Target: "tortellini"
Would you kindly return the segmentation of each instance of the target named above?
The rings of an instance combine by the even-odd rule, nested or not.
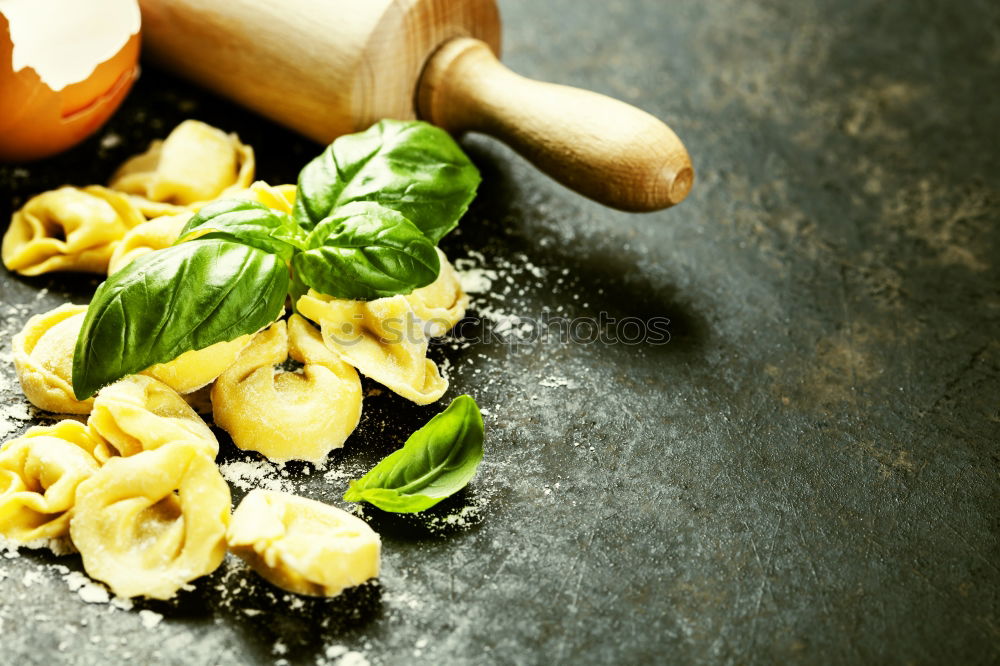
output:
[[[184,226],[194,213],[187,212],[177,214],[161,216],[143,223],[131,229],[123,238],[110,257],[108,268],[108,275],[112,274],[123,268],[139,257],[154,251],[170,247],[177,239]]]
[[[303,460],[321,464],[332,449],[341,447],[359,422],[362,403],[360,380],[356,371],[326,348],[318,331],[300,316],[292,314],[287,323],[280,321],[258,334],[236,362],[218,378],[212,389],[213,412],[216,424],[227,431],[238,448],[260,452],[272,461]],[[275,371],[273,366],[284,363],[288,357],[305,365],[300,372]]]
[[[338,508],[317,501],[279,492],[256,489],[251,491],[233,513],[227,537],[230,549],[267,580],[282,588],[299,594],[319,596],[336,596],[343,590],[378,576],[381,544],[379,536],[362,520]]]
[[[240,354],[251,342],[253,335],[243,335],[231,341],[221,342],[199,350],[191,350],[168,362],[154,365],[140,373],[152,377],[166,384],[180,394],[189,394],[207,386],[236,361]]]
[[[35,196],[14,214],[3,240],[1,255],[5,266],[12,271],[31,276],[54,271],[74,271],[104,273],[114,250],[127,231],[145,221],[139,211],[121,194],[99,186],[80,188],[67,186]]]
[[[436,280],[429,285],[415,290],[406,296],[415,313],[424,323],[424,329],[429,337],[439,337],[444,335],[464,317],[469,303],[469,296],[463,291],[455,270],[441,250],[437,249],[440,261],[440,271]]]
[[[21,332],[14,336],[12,343],[14,365],[24,394],[33,405],[47,411],[70,414],[85,414],[91,411],[94,399],[77,400],[72,388],[72,364],[74,348],[87,308],[83,306],[65,304],[51,311],[30,318]]]
[[[5,443],[0,450],[0,534],[17,541],[28,542],[41,539],[61,538],[67,535],[78,486],[99,470],[99,464],[91,454],[100,441],[86,426],[70,419],[51,426],[33,428],[20,437]]]
[[[231,196],[235,198],[252,200],[263,204],[268,207],[288,214],[292,214],[296,193],[296,184],[287,184],[272,186],[263,181],[255,181],[248,189]]]
[[[325,344],[341,358],[367,376],[382,384],[399,395],[421,405],[432,403],[440,398],[448,388],[448,382],[440,374],[437,365],[426,357],[429,339],[419,318],[407,298],[401,295],[369,301],[355,301],[332,298],[311,290],[297,301],[297,308],[300,313],[320,325]]]
[[[144,451],[157,449],[177,440],[200,444],[202,450],[214,460],[220,445],[209,427],[176,391],[155,379],[142,375],[132,375],[100,390],[95,399],[92,412],[88,422],[95,432],[106,440],[106,444],[96,455],[102,461],[113,455],[132,456]]]
[[[142,212],[149,217],[182,211],[184,207],[192,207],[246,189],[253,181],[255,162],[252,148],[241,143],[237,137],[195,120],[186,120],[177,126],[165,140],[152,142],[147,151],[126,161],[113,176],[109,186],[113,189],[131,194]]]
[[[175,441],[155,450],[142,452],[130,457],[111,459],[95,474],[79,485],[70,530],[71,540],[82,556],[84,568],[90,576],[107,584],[115,594],[125,597],[142,596],[168,600],[184,585],[215,570],[224,559],[231,506],[229,487],[200,442]]]

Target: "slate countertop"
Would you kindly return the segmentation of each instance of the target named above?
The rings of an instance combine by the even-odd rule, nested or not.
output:
[[[551,183],[503,146],[472,135],[463,144],[484,173],[482,191],[460,229],[442,247],[492,289],[475,297],[467,344],[441,344],[432,352],[452,377],[448,397],[469,392],[488,410],[486,460],[470,489],[420,520],[366,513],[384,539],[382,583],[327,602],[281,595],[233,561],[172,603],[137,602],[130,612],[78,590],[79,559],[23,551],[0,559],[0,661],[6,663],[327,664],[529,664],[995,662],[1000,656],[997,444],[1000,439],[1000,142],[1000,6],[993,2],[911,3],[817,0],[619,1],[605,2],[502,0],[506,63],[522,74],[610,93],[668,120],[690,148],[698,176],[690,199],[674,210],[640,216],[609,211]],[[39,164],[0,166],[0,215],[4,219],[30,195],[62,184],[102,182],[120,161],[189,116],[235,131],[256,148],[261,179],[287,183],[320,148],[149,67],[123,109],[97,137],[64,156]],[[253,458],[224,443],[222,459],[238,500],[257,472],[266,484],[337,503],[350,476],[364,470],[438,410],[384,394],[368,396],[361,428],[325,472],[294,465],[250,469]],[[28,279],[1,275],[3,349],[29,314],[89,296],[98,280],[69,274]],[[546,316],[597,322],[619,340],[531,336]],[[633,342],[622,321],[667,323],[668,343]],[[24,403],[6,367],[2,409],[18,431],[30,424],[13,418]]]

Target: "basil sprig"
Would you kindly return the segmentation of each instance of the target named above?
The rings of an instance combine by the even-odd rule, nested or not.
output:
[[[291,266],[304,283],[322,293],[341,298],[368,300],[408,292],[415,288],[428,285],[436,279],[440,269],[440,261],[434,245],[417,227],[398,212],[372,202],[356,202],[339,208],[336,214],[326,218],[310,233],[308,250],[295,255]]]
[[[455,227],[474,197],[481,179],[477,169],[450,136],[440,128],[418,121],[383,120],[366,131],[338,138],[318,157],[305,166],[299,177],[294,215],[302,228],[311,229],[344,205],[358,201],[372,201],[399,212],[435,243]]]
[[[95,292],[77,341],[73,365],[73,388],[78,399],[88,398],[103,386],[155,364],[167,362],[184,353],[255,332],[278,317],[289,294],[294,300],[310,288],[340,299],[365,300],[407,293],[434,281],[440,268],[435,246],[440,238],[453,229],[473,198],[480,181],[479,172],[445,131],[422,122],[385,121],[360,134],[341,137],[301,171],[293,216],[249,200],[223,200],[206,205],[186,224],[175,246],[147,254],[109,277]]]
[[[402,448],[387,456],[359,480],[351,481],[343,500],[353,502],[368,502],[385,511],[400,513],[413,513],[426,510],[465,487],[473,477],[483,456],[484,428],[481,413],[475,401],[467,394],[455,399],[447,408],[410,436]]]
[[[286,266],[277,256],[250,246],[219,239],[208,239],[180,245],[144,255],[110,276],[98,289],[88,308],[74,351],[72,377],[74,392],[78,399],[86,399],[107,384],[156,364],[170,361],[186,351],[200,349],[254,332],[274,321],[282,311],[288,290],[289,275]]]
[[[303,230],[287,215],[255,201],[234,199],[215,201],[205,206],[189,220],[179,235],[179,242],[196,238],[204,239],[217,238],[228,240],[257,248],[276,255],[286,262],[290,261],[297,250],[304,249],[306,240]]]

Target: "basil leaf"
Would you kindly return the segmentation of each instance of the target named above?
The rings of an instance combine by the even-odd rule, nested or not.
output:
[[[372,202],[358,202],[339,208],[337,214],[323,220],[310,234],[308,241],[309,249],[294,256],[292,266],[298,279],[319,292],[334,297],[355,300],[366,300],[406,293],[435,281],[440,269],[440,260],[433,244],[409,221],[398,212]]]
[[[447,132],[426,122],[383,120],[366,131],[338,138],[318,157],[305,166],[299,177],[293,217],[307,231],[345,204],[356,201],[375,201],[402,214],[435,243],[455,227],[474,196],[481,179],[477,169]]]
[[[304,245],[304,234],[291,217],[255,201],[231,199],[213,202],[204,206],[187,223],[179,236],[178,243],[185,242],[186,238],[196,232],[198,239],[222,239],[254,247],[279,256],[286,262],[290,261],[294,253]]]
[[[200,349],[256,331],[274,321],[283,309],[289,282],[287,266],[276,256],[256,248],[228,241],[199,239],[142,256],[100,284],[90,304],[76,344],[73,362],[73,388],[78,399],[85,399],[107,384],[156,364],[170,361],[186,351]]]
[[[401,513],[412,513],[426,510],[466,486],[472,478],[483,456],[484,427],[479,407],[469,395],[462,395],[454,400],[447,408],[410,436],[403,447],[382,460],[360,480],[352,481],[343,499],[352,502],[366,501],[385,511]]]

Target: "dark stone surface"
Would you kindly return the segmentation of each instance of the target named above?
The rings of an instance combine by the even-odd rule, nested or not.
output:
[[[668,119],[688,144],[699,176],[691,198],[675,210],[638,217],[609,211],[552,184],[503,147],[477,136],[464,142],[485,175],[481,193],[459,232],[443,244],[454,258],[476,250],[515,282],[511,294],[476,304],[531,318],[561,306],[565,316],[668,317],[669,344],[492,343],[434,350],[452,363],[450,395],[469,392],[489,411],[486,461],[471,488],[423,521],[367,514],[384,538],[383,582],[333,601],[299,601],[277,593],[233,563],[173,603],[137,603],[166,616],[157,628],[145,629],[138,613],[82,603],[51,564],[79,570],[79,560],[30,553],[0,562],[3,663],[297,663],[336,663],[337,644],[359,651],[373,664],[830,662],[983,663],[1000,659],[997,442],[1000,437],[1000,95],[1000,8],[989,0],[896,3],[820,0],[615,1],[605,2],[504,0],[506,62],[524,74],[604,91]],[[109,129],[124,141],[101,150],[100,137],[57,159],[20,168],[0,167],[0,213],[5,217],[29,195],[64,183],[101,182],[120,160],[189,115],[237,132],[257,149],[260,178],[289,182],[317,147],[150,69]],[[419,408],[384,394],[367,399],[364,421],[335,463],[353,475],[384,455],[441,406]],[[70,297],[85,299],[97,280],[69,275],[29,279],[0,278],[1,303],[40,312]],[[296,490],[337,504],[347,481],[288,467]],[[448,527],[447,517],[468,506],[469,527]],[[247,459],[226,445],[223,460]],[[529,261],[539,274],[514,269]]]

